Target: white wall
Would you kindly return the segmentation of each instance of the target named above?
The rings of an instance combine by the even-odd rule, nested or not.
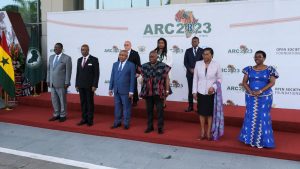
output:
[[[185,49],[191,47],[191,37],[196,36],[200,37],[202,47],[211,46],[215,51],[214,59],[220,63],[223,71],[223,91],[224,103],[239,105],[244,105],[244,92],[240,85],[243,77],[242,70],[246,66],[255,64],[253,58],[255,50],[264,50],[268,54],[266,64],[276,67],[280,75],[274,88],[274,107],[299,109],[300,91],[300,78],[290,76],[299,72],[300,52],[298,29],[300,25],[299,19],[300,13],[298,8],[300,1],[265,1],[241,2],[173,5],[152,8],[98,11],[61,12],[48,14],[48,55],[52,54],[50,51],[56,42],[60,40],[64,45],[65,53],[73,57],[73,70],[71,92],[75,92],[74,84],[76,71],[76,60],[81,57],[80,46],[84,43],[90,44],[90,53],[99,58],[101,71],[98,95],[108,95],[108,84],[112,63],[117,60],[118,50],[123,48],[124,40],[131,40],[134,49],[139,51],[143,63],[147,62],[149,52],[156,47],[156,40],[160,37],[167,38],[169,51],[173,56],[172,79],[178,81],[179,85],[172,87],[174,94],[167,99],[181,101],[187,101],[187,85],[183,63],[183,57]],[[189,34],[183,30],[181,24],[175,21],[175,15],[181,10],[185,10],[187,16],[193,16],[197,21],[194,25],[194,29],[199,28],[198,33]],[[162,32],[154,30],[162,25]],[[234,67],[233,71],[229,71],[228,67]],[[153,34],[149,33],[151,28]],[[244,45],[246,50],[242,50]]]

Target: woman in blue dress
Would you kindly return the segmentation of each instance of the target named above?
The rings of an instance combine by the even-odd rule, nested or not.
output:
[[[254,58],[256,65],[254,66],[249,66],[243,69],[244,76],[243,81],[243,85],[246,91],[245,97],[246,101],[246,109],[244,121],[239,138],[240,141],[250,145],[253,147],[264,148],[262,147],[273,148],[275,147],[274,137],[273,134],[271,117],[270,112],[272,106],[273,96],[271,87],[275,85],[275,80],[279,77],[277,71],[271,66],[263,65],[266,58],[266,53],[263,51],[256,51]]]

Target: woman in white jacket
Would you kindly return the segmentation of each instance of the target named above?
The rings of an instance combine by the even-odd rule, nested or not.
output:
[[[222,77],[220,64],[212,60],[213,58],[213,53],[214,53],[212,48],[205,48],[203,52],[203,61],[197,61],[195,67],[194,71],[193,84],[193,96],[195,100],[197,100],[198,113],[200,121],[201,131],[201,135],[200,139],[202,140],[206,138],[209,140],[212,140],[211,131],[214,107],[214,101],[215,93],[217,89],[217,86],[215,82],[221,82]],[[205,132],[205,122],[207,118],[208,126]]]

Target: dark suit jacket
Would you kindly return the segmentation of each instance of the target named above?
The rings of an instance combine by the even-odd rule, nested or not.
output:
[[[121,72],[118,72],[119,65],[120,63],[119,61],[114,63],[113,66],[111,74],[109,89],[109,90],[113,90],[116,95],[116,93],[123,94],[129,94],[129,92],[134,93],[135,85],[135,76],[136,72],[135,69],[135,65],[127,60]]]
[[[139,55],[137,51],[131,49],[128,60],[129,61],[133,63],[134,63],[136,69],[140,66],[141,66],[140,56]]]
[[[99,74],[100,74],[99,69],[99,63],[97,58],[91,55],[90,55],[88,59],[85,64],[84,68],[83,69],[81,65],[83,57],[79,58],[77,62],[76,82],[75,86],[79,88],[89,88],[94,87],[98,88]]]
[[[191,77],[191,78],[193,77],[193,73],[190,72],[190,69],[194,69],[195,67],[196,62],[202,60],[203,60],[202,53],[203,55],[203,49],[199,47],[198,46],[197,52],[195,57],[194,55],[193,48],[190,48],[186,50],[184,57],[184,64],[187,70],[186,73],[186,77]]]

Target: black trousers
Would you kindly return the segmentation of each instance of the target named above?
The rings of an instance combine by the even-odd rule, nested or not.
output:
[[[164,114],[163,103],[163,99],[161,99],[158,95],[156,96],[152,96],[146,97],[146,106],[148,117],[147,127],[150,129],[151,128],[153,128],[153,120],[154,112],[153,114],[154,106],[155,104],[158,116],[158,127],[159,129],[163,129],[164,125]]]
[[[93,122],[94,110],[94,93],[91,88],[79,88],[80,99],[81,105],[82,116],[82,120],[88,123],[92,123]]]
[[[138,102],[139,98],[137,84],[138,86],[137,82],[137,78],[135,78],[135,86],[133,98],[133,102],[136,102],[134,103]]]
[[[192,92],[193,84],[193,77],[187,77],[188,87],[188,98],[189,106],[192,107],[193,107],[193,96]]]

